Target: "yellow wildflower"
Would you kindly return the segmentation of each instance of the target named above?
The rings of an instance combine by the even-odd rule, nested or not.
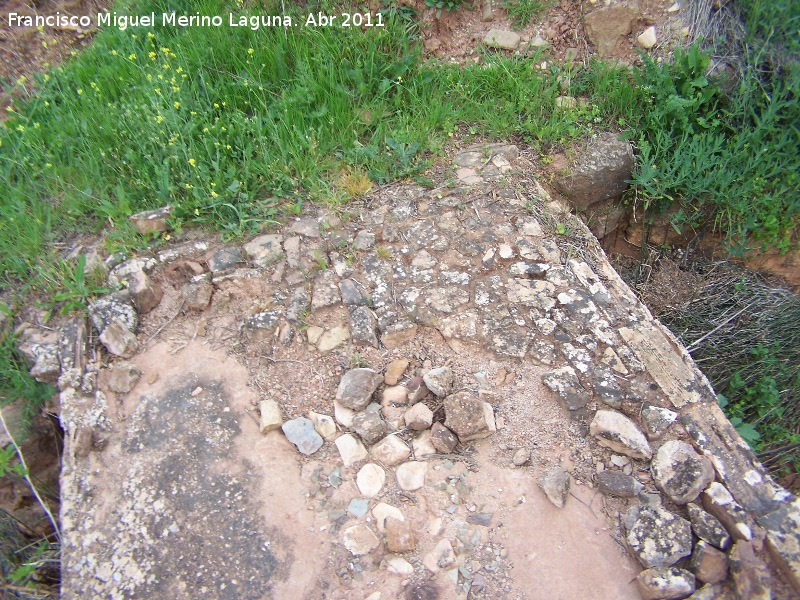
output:
[[[180,108],[180,103],[176,101],[176,102],[173,103],[173,105],[176,110]]]
[[[190,166],[194,167],[196,166],[196,162],[195,159],[191,158],[188,161],[190,165]]]

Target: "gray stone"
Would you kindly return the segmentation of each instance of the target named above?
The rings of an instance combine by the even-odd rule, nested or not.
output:
[[[451,392],[454,380],[452,370],[446,366],[432,369],[422,377],[426,387],[435,395],[439,397],[445,397]]]
[[[651,470],[656,486],[677,504],[685,504],[696,499],[700,494],[714,478],[714,470],[712,464],[707,458],[696,453],[692,446],[684,442],[673,440],[665,443],[659,448],[651,464]]]
[[[34,356],[34,364],[29,372],[30,376],[39,381],[45,383],[55,383],[58,379],[61,372],[61,364],[59,360],[58,349],[58,344],[33,344],[31,350]]]
[[[361,343],[369,345],[375,348],[379,348],[379,343],[377,335],[378,321],[373,311],[365,306],[359,306],[350,312],[350,332],[354,340]]]
[[[144,314],[149,312],[155,308],[161,300],[163,293],[160,286],[150,279],[150,277],[142,271],[132,274],[128,281],[128,289],[132,301],[135,307],[140,314]]]
[[[491,523],[494,513],[488,512],[482,512],[478,513],[472,513],[467,516],[467,521],[468,523],[485,527],[489,527]]]
[[[278,310],[271,310],[254,314],[246,318],[244,322],[247,329],[256,330],[267,330],[274,329],[278,322],[282,316],[282,311]]]
[[[141,369],[136,365],[127,361],[121,361],[113,364],[110,370],[107,382],[110,390],[116,393],[129,393],[141,375]]]
[[[619,198],[608,198],[597,202],[593,203],[587,207],[586,211],[583,215],[590,230],[598,239],[602,239],[619,228],[618,227],[624,223],[628,215],[627,207]]]
[[[591,400],[591,396],[581,384],[573,368],[569,366],[565,366],[542,375],[542,381],[563,400],[567,410],[574,411],[584,408]]]
[[[167,205],[157,209],[139,212],[129,217],[130,222],[139,233],[143,235],[160,232],[164,232],[168,230],[167,219],[171,216],[173,209],[173,205]]]
[[[387,560],[387,571],[392,574],[405,578],[413,574],[415,568],[410,563],[401,557],[392,557]]]
[[[454,450],[458,443],[458,439],[452,431],[440,423],[438,422],[432,424],[431,431],[430,441],[437,452],[444,454],[450,453]]]
[[[729,566],[738,598],[745,600],[772,600],[772,579],[768,567],[755,553],[750,542],[739,540],[734,545],[729,555]]]
[[[546,263],[537,263],[521,261],[512,264],[508,267],[507,272],[512,277],[535,279],[544,276],[550,268],[550,265]]]
[[[477,337],[479,318],[478,311],[474,310],[468,310],[463,312],[441,318],[437,323],[437,328],[444,338],[448,340],[455,339],[464,339],[469,340]]]
[[[731,541],[730,536],[719,520],[703,510],[696,505],[689,503],[687,507],[693,531],[697,537],[722,550],[726,550],[730,547]]]
[[[433,311],[440,314],[449,314],[470,301],[470,297],[469,290],[463,287],[447,286],[430,289],[425,299],[425,304]]]
[[[380,439],[386,432],[386,426],[382,419],[379,411],[364,411],[356,414],[353,419],[352,427],[366,444],[371,445]]]
[[[244,256],[240,247],[224,247],[216,250],[208,261],[209,270],[213,273],[221,272],[235,267],[244,262]]]
[[[493,349],[499,354],[520,358],[524,358],[528,350],[529,342],[529,338],[526,329],[519,327],[511,327],[509,328],[495,332],[491,337],[491,344]]]
[[[67,371],[72,369],[83,370],[86,364],[86,355],[87,325],[85,317],[81,316],[70,319],[59,327],[58,334],[58,360],[63,371]],[[2,338],[2,328],[0,325],[0,341]],[[0,315],[5,314],[0,311]]]
[[[547,497],[553,504],[559,508],[563,508],[569,495],[570,487],[570,476],[568,472],[560,466],[556,466],[544,472],[539,479],[538,484]]]
[[[100,342],[105,346],[109,353],[125,358],[129,358],[138,352],[139,348],[138,342],[135,335],[118,321],[114,321],[103,330],[99,337]]]
[[[416,547],[412,523],[397,519],[393,517],[387,517],[385,521],[385,536],[387,551],[394,553],[402,553],[414,551]]]
[[[158,253],[158,259],[162,264],[180,259],[185,259],[198,256],[204,253],[208,250],[208,244],[204,241],[192,241],[168,248]],[[203,272],[203,268],[195,262],[186,261],[190,264],[197,270],[199,270],[199,274]]]
[[[512,457],[512,463],[516,466],[522,466],[529,461],[530,457],[530,451],[526,448],[518,448],[514,453]]]
[[[210,305],[213,292],[213,285],[206,279],[202,279],[186,283],[183,287],[181,291],[183,298],[183,305],[185,309],[190,310],[203,311]]]
[[[260,412],[260,420],[259,427],[261,433],[266,433],[280,428],[284,423],[280,408],[277,402],[273,399],[261,400],[259,404]]]
[[[423,487],[425,482],[425,478],[428,468],[428,463],[421,461],[408,461],[398,466],[396,472],[397,483],[400,488],[405,491],[414,491]]]
[[[506,50],[514,50],[519,46],[521,39],[519,35],[515,32],[496,29],[491,29],[484,38],[484,43],[491,48]]]
[[[300,417],[286,422],[282,425],[282,429],[287,439],[297,447],[300,452],[306,455],[311,455],[322,447],[323,443],[322,437],[316,432],[312,421],[304,417]]]
[[[766,532],[766,537],[770,554],[780,567],[796,590],[800,591],[800,500],[796,496],[787,498],[778,509],[757,518],[758,523]]]
[[[361,494],[368,498],[373,498],[379,494],[385,482],[386,475],[384,470],[380,466],[373,463],[366,463],[359,471],[356,477],[356,484]]]
[[[394,385],[383,389],[381,396],[381,405],[385,407],[388,406],[404,406],[408,405],[408,390],[406,386],[400,386]],[[384,381],[387,379],[384,376]]]
[[[554,180],[555,188],[565,196],[576,210],[582,211],[587,209],[591,204],[621,195],[628,187],[627,181],[631,179],[633,167],[635,163],[632,148],[628,141],[619,140],[617,133],[605,133],[591,141],[585,151],[578,156],[570,166],[568,175],[557,175]]]
[[[318,274],[315,279],[313,285],[311,307],[312,311],[329,306],[333,306],[341,301],[336,274],[333,270],[325,270]]]
[[[646,435],[650,440],[659,439],[667,430],[678,417],[677,413],[668,409],[659,407],[648,403],[644,403],[641,412],[642,421]]]
[[[547,281],[512,278],[507,282],[507,297],[509,302],[521,304],[533,308],[537,308],[546,311],[552,309],[555,305],[555,300],[553,297],[556,288],[553,284]]]
[[[657,567],[644,570],[636,577],[638,590],[643,600],[679,600],[687,597],[695,591],[695,577],[691,572],[675,567]]]
[[[290,226],[290,231],[304,237],[312,238],[316,238],[320,237],[320,226],[318,221],[312,217],[307,217],[303,218],[300,218],[294,221]]]
[[[599,444],[635,459],[651,459],[652,451],[645,437],[630,419],[617,412],[599,409],[590,425],[590,432],[597,440]]]
[[[376,237],[373,233],[367,230],[361,230],[356,235],[353,243],[353,247],[355,250],[364,251],[371,249],[375,245]]]
[[[294,290],[289,300],[286,310],[286,318],[289,323],[295,324],[303,321],[310,304],[310,297],[309,293],[303,286]]]
[[[353,498],[348,505],[347,512],[351,515],[356,518],[360,518],[366,514],[368,510],[369,506],[369,500],[364,498]]]
[[[383,376],[372,369],[362,368],[357,368],[346,372],[342,378],[339,384],[336,395],[336,400],[343,406],[352,410],[361,410],[369,404],[373,394],[378,387],[383,381]]]
[[[725,486],[717,482],[712,482],[701,495],[703,508],[721,523],[734,540],[753,541],[753,532],[756,524],[754,520],[734,498]]]
[[[362,556],[368,554],[381,544],[378,538],[365,524],[358,524],[348,528],[344,531],[343,542],[346,549],[354,556]]]
[[[407,444],[394,434],[390,434],[370,448],[370,455],[375,459],[387,466],[393,466],[402,462],[410,455],[411,451]]]
[[[618,409],[622,406],[622,402],[625,395],[618,383],[615,376],[610,369],[603,365],[594,368],[592,378],[592,384],[595,394],[599,396],[605,404]]]
[[[405,412],[404,419],[406,426],[410,429],[417,431],[421,431],[427,429],[431,426],[433,419],[433,413],[424,403],[417,403]]]
[[[134,307],[131,303],[129,294],[125,291],[111,294],[99,298],[94,302],[89,305],[88,310],[89,315],[93,324],[99,333],[102,333],[108,325],[115,321],[119,321],[122,326],[130,332],[135,332],[138,325],[138,316]]]
[[[599,489],[603,494],[621,497],[636,497],[643,489],[643,485],[634,478],[619,471],[611,470],[604,470],[597,474]]]
[[[348,467],[355,463],[368,458],[368,454],[366,449],[362,443],[353,434],[344,434],[336,439],[335,443],[338,449],[345,467]]]
[[[494,413],[491,405],[465,392],[460,392],[446,397],[445,402],[446,426],[456,434],[462,443],[473,440],[487,437],[496,431]]]
[[[688,521],[671,513],[664,508],[636,505],[629,509],[625,519],[625,523],[627,531],[627,543],[632,552],[645,568],[671,566],[682,558],[690,555],[692,550],[692,537],[690,525]]]
[[[627,37],[632,31],[633,23],[639,16],[638,11],[633,7],[626,4],[617,4],[596,9],[585,16],[584,25],[586,35],[601,57],[609,57],[617,55],[625,48]]]
[[[697,580],[702,582],[711,584],[723,582],[727,578],[728,572],[728,559],[725,553],[715,548],[706,542],[700,541],[695,546],[688,568],[694,573]]]
[[[687,600],[731,600],[733,596],[723,595],[721,584],[707,584],[695,591],[692,595],[687,598]]]
[[[270,234],[266,234],[255,238],[242,247],[252,262],[261,267],[266,267],[276,262],[282,257],[283,253],[282,245],[283,239],[282,235]]]
[[[345,279],[338,283],[343,303],[348,306],[363,306],[367,304],[368,296],[363,293],[361,288],[351,279]]]

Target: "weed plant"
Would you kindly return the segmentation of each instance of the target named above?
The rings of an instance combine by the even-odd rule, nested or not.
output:
[[[546,10],[555,4],[555,0],[504,0],[499,4],[506,12],[511,21],[514,28],[521,29],[532,23],[538,21]]]

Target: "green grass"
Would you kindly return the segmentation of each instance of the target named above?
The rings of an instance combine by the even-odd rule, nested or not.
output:
[[[500,7],[504,9],[511,20],[513,27],[521,29],[534,22],[538,21],[546,10],[555,4],[555,0],[504,0],[500,3]]]

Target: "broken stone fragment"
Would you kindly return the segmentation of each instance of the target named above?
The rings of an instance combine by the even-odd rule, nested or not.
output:
[[[192,281],[185,284],[181,291],[183,299],[183,305],[186,310],[203,311],[210,305],[213,292],[213,285],[206,279],[200,279],[197,281]]]
[[[359,306],[352,311],[349,316],[350,330],[352,336],[355,341],[378,348],[379,344],[377,335],[378,327],[378,321],[374,312],[365,306]]]
[[[366,444],[372,444],[379,440],[386,432],[386,427],[382,419],[379,411],[374,411],[369,410],[357,413],[353,418],[352,427]]]
[[[415,542],[412,524],[408,522],[391,517],[385,519],[385,536],[387,549],[391,552],[396,553],[403,553],[415,550]]]
[[[283,253],[282,245],[283,239],[281,235],[267,234],[255,238],[242,247],[251,261],[260,267],[265,267],[278,261]]]
[[[400,378],[410,363],[407,359],[396,359],[388,364],[386,370],[384,377],[384,382],[390,386],[395,386],[398,382]]]
[[[664,443],[658,450],[651,464],[651,471],[656,486],[677,504],[685,504],[696,499],[703,490],[713,481],[715,473],[712,464],[707,458],[696,453],[692,446],[684,442],[674,440]]]
[[[599,444],[636,459],[651,459],[652,451],[646,439],[642,433],[630,419],[619,413],[607,410],[598,410],[590,426],[590,432],[597,440]]]
[[[93,324],[100,334],[114,321],[119,321],[122,326],[130,332],[135,332],[138,325],[138,316],[136,311],[130,300],[130,294],[126,291],[122,291],[107,295],[100,298],[88,306],[88,312]]]
[[[394,557],[387,560],[387,571],[392,574],[402,577],[408,577],[413,574],[414,570],[413,565],[401,557]]]
[[[422,377],[414,377],[407,383],[408,393],[408,403],[413,404],[425,398],[430,394],[430,390],[426,386]]]
[[[715,548],[706,542],[700,541],[695,546],[689,565],[689,570],[693,572],[697,580],[704,583],[719,583],[725,580],[728,574],[728,558],[725,553]]]
[[[405,412],[404,417],[405,424],[410,429],[417,431],[421,431],[427,429],[431,426],[433,418],[433,413],[424,403],[417,403]]]
[[[49,344],[32,344],[31,351],[35,358],[34,366],[29,371],[30,376],[39,381],[45,383],[55,383],[58,379],[61,372],[61,364],[59,360],[58,349],[58,345],[54,343]]]
[[[450,453],[454,450],[458,443],[458,439],[452,431],[440,423],[438,422],[432,424],[431,431],[430,441],[437,452],[444,454]]]
[[[461,392],[445,397],[446,426],[454,432],[462,443],[472,440],[484,438],[489,436],[496,431],[496,427],[493,410],[490,404],[479,399],[466,392]]]
[[[620,497],[635,497],[641,492],[644,486],[634,478],[619,471],[611,470],[605,470],[597,474],[600,493]]]
[[[279,405],[275,400],[269,399],[260,401],[260,433],[266,433],[278,429],[283,425],[283,420]]]
[[[439,571],[448,567],[456,562],[456,557],[450,541],[446,539],[441,539],[432,551],[423,557],[423,564],[427,569],[433,573],[438,573]]]
[[[687,507],[693,532],[702,540],[722,550],[726,550],[730,547],[731,541],[730,536],[719,520],[703,510],[699,506],[689,503]]]
[[[356,484],[362,495],[368,498],[372,498],[378,495],[384,484],[386,476],[385,472],[379,465],[372,463],[368,463],[360,469],[356,477]]]
[[[563,400],[567,410],[574,411],[582,409],[591,401],[591,396],[581,384],[573,368],[569,366],[565,366],[542,375],[542,381]]]
[[[739,598],[746,598],[752,600],[772,600],[772,579],[768,567],[755,553],[751,543],[740,539],[734,545],[729,555],[729,564],[730,572],[733,578],[735,589]]]
[[[491,29],[484,38],[484,42],[488,47],[503,50],[515,50],[520,44],[521,38],[517,33],[510,31],[495,29]]]
[[[390,406],[404,406],[408,404],[408,389],[404,386],[393,385],[390,387],[385,387],[381,395],[381,405],[385,407]]]
[[[243,262],[243,254],[241,248],[237,247],[223,247],[214,252],[208,262],[209,269],[212,273],[216,273],[234,268]]]
[[[538,484],[549,500],[558,508],[563,508],[569,495],[570,485],[570,476],[568,472],[560,466],[556,466],[544,472],[539,479]]]
[[[144,235],[157,232],[165,232],[168,228],[167,221],[171,215],[173,210],[173,205],[166,205],[166,206],[153,210],[139,212],[129,217],[130,222],[140,234]]]
[[[317,413],[309,410],[308,417],[312,422],[317,433],[326,440],[330,440],[334,438],[337,432],[337,428],[334,419],[328,415]]]
[[[655,26],[650,26],[641,34],[637,38],[637,45],[644,49],[651,49],[656,45],[657,41],[657,35]]]
[[[390,517],[402,521],[404,520],[404,514],[396,507],[386,503],[380,502],[372,509],[372,513],[379,531],[384,533],[386,519]]]
[[[359,524],[348,528],[344,531],[343,542],[346,549],[354,556],[362,556],[369,553],[381,544],[378,538],[365,524]]]
[[[450,367],[441,367],[432,369],[422,377],[426,388],[438,397],[444,397],[449,394],[453,387],[453,374]]]
[[[131,276],[128,281],[128,289],[132,301],[135,307],[140,314],[145,314],[153,310],[160,302],[163,294],[162,289],[158,284],[151,280],[149,276],[142,271],[138,271]]]
[[[341,380],[337,390],[336,399],[341,405],[352,410],[360,410],[368,405],[374,392],[383,381],[383,376],[372,369],[364,368],[357,368],[346,372]]]
[[[310,455],[317,451],[322,446],[324,442],[322,438],[315,430],[312,422],[303,416],[286,422],[282,425],[282,429],[287,439],[297,447],[300,452],[306,455]]]
[[[717,482],[712,482],[701,495],[702,504],[706,511],[718,520],[724,527],[734,540],[752,541],[755,522],[751,516],[747,513],[741,505],[737,503],[729,491],[721,484]]]
[[[363,306],[367,304],[368,300],[368,296],[362,292],[360,288],[356,285],[352,279],[344,279],[338,285],[343,303],[348,306]]]
[[[141,375],[141,369],[136,365],[127,361],[121,361],[114,363],[109,371],[108,381],[107,379],[109,389],[116,393],[129,393]]]
[[[671,566],[682,558],[690,555],[692,550],[692,537],[690,525],[688,521],[671,513],[664,508],[636,505],[628,510],[625,520],[625,525],[628,533],[626,539],[631,552],[646,568]]]
[[[349,328],[344,325],[334,327],[329,330],[322,333],[318,340],[317,347],[320,353],[325,354],[336,348],[349,339],[350,335]]]
[[[647,403],[644,403],[641,411],[642,421],[647,436],[650,440],[659,439],[675,421],[679,415],[676,412]]]
[[[138,352],[139,348],[138,342],[135,335],[118,321],[114,321],[104,328],[99,337],[100,342],[105,346],[109,353],[125,358],[130,358]]]
[[[679,600],[685,598],[695,591],[695,577],[691,572],[675,567],[657,567],[644,570],[636,578],[639,591],[643,600]]]
[[[271,310],[254,314],[247,317],[244,322],[246,328],[253,330],[270,330],[275,328],[282,315],[282,311],[276,310]]]
[[[376,460],[387,466],[391,466],[399,464],[409,456],[411,451],[407,444],[400,439],[397,435],[391,434],[370,448],[370,455]]]
[[[398,466],[396,473],[396,477],[398,485],[403,491],[414,491],[423,487],[425,482],[425,478],[428,468],[428,463],[421,461],[408,461]]]
[[[335,443],[338,449],[345,467],[348,467],[355,463],[368,458],[368,453],[361,441],[351,434],[344,434],[336,439]]]
[[[338,304],[341,300],[336,273],[331,270],[325,270],[318,274],[315,278],[312,289],[311,311],[315,311],[321,308]]]

